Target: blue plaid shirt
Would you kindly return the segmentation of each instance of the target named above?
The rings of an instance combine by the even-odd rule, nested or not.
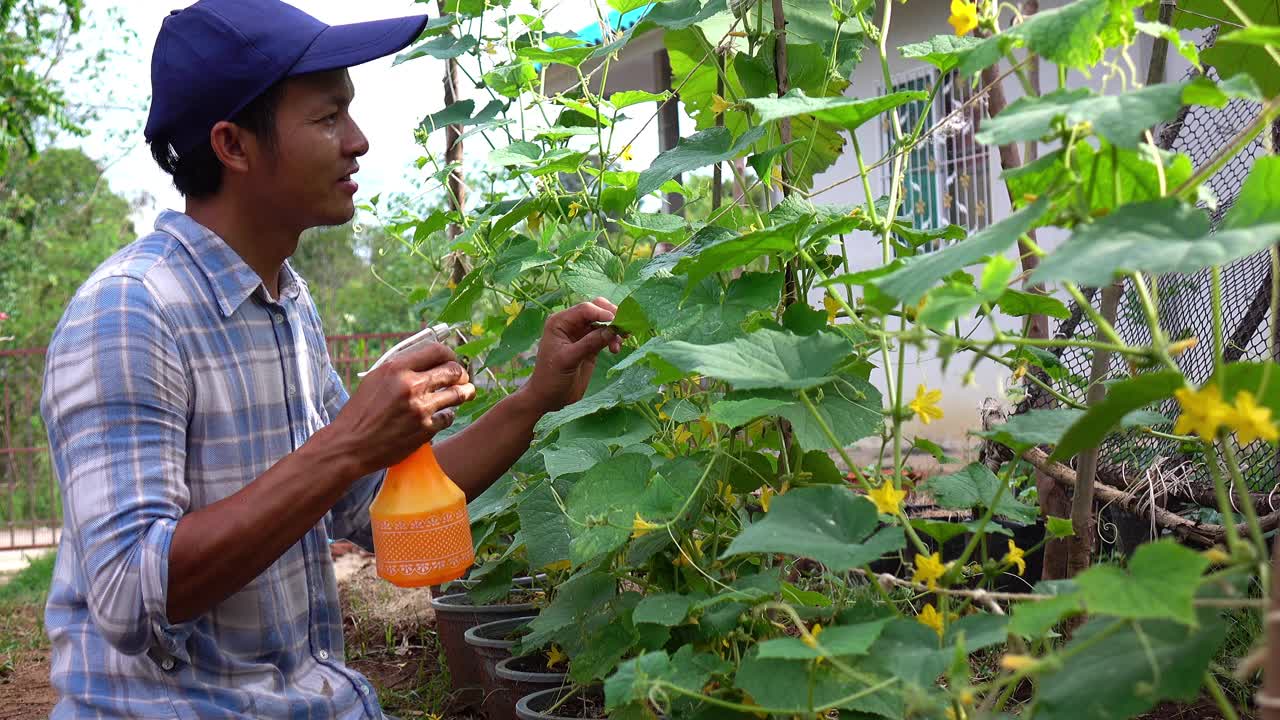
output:
[[[252,582],[196,619],[174,624],[166,616],[170,541],[180,517],[236,493],[329,422],[349,397],[329,361],[320,320],[305,284],[286,263],[281,275],[279,298],[273,301],[258,277],[223,240],[184,214],[168,211],[158,218],[155,232],[127,246],[97,269],[74,296],[49,345],[41,405],[64,504],[64,527],[45,619],[52,646],[52,681],[61,696],[53,718],[128,717],[378,718],[383,716],[369,680],[345,666],[342,621],[328,539],[345,537],[367,548],[372,544],[367,510],[381,482],[381,473],[360,479],[317,525]]]

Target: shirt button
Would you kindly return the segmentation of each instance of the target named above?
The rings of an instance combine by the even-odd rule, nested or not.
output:
[[[369,688],[367,685],[361,684],[359,687],[361,693],[367,695],[369,692]]]
[[[293,397],[297,395],[297,389],[295,385],[291,383],[287,388],[287,392],[290,397]]]
[[[327,650],[321,649],[318,654],[319,659],[326,662],[329,658],[329,654]]]
[[[162,669],[166,671],[172,670],[175,666],[175,663],[173,659],[167,657],[162,660],[161,665]]]
[[[276,324],[283,324],[285,320],[284,315],[280,313],[276,313],[274,316],[274,320]]]

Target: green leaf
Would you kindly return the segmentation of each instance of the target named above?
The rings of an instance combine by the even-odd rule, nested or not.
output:
[[[1012,416],[1008,421],[990,431],[974,433],[975,435],[996,441],[1019,452],[1038,445],[1055,445],[1059,443],[1064,434],[1084,415],[1084,411],[1072,408],[1038,409]]]
[[[772,186],[773,179],[772,168],[776,160],[790,149],[804,142],[803,140],[794,140],[787,143],[771,147],[762,152],[751,155],[748,159],[748,163],[755,172],[757,177],[768,187]]]
[[[964,639],[964,649],[969,653],[1003,643],[1007,640],[1009,620],[1007,616],[984,614],[980,613],[965,616],[947,626],[943,641],[945,645],[957,645],[962,634]]]
[[[522,531],[525,536],[529,567],[537,571],[554,564],[568,561],[571,536],[568,518],[561,508],[557,496],[563,497],[573,485],[560,481],[553,487],[549,481],[535,486],[521,495],[517,507],[517,511]]]
[[[445,34],[434,38],[418,45],[411,50],[398,54],[393,61],[393,67],[402,63],[422,57],[429,56],[438,59],[450,59],[458,57],[470,51],[478,46],[478,40],[472,35],[466,35],[459,37]]]
[[[708,418],[712,421],[734,427],[742,426],[760,417],[775,415],[779,409],[793,402],[791,399],[778,397],[751,397],[746,399],[736,400],[723,400],[713,403],[709,411]]]
[[[818,415],[831,431],[840,447],[847,447],[860,440],[878,434],[883,426],[882,397],[878,389],[862,378],[846,375],[817,389],[807,391]],[[776,412],[790,422],[800,447],[806,450],[829,450],[832,445],[821,424],[801,401],[789,403]]]
[[[1165,621],[1145,621],[1123,624],[1118,631],[1114,629],[1115,619],[1100,618],[1087,623],[1075,633],[1072,642],[1063,648],[1064,660],[1061,665],[1042,673],[1037,683],[1036,716],[1038,720],[1122,720],[1140,715],[1162,700],[1192,702],[1200,696],[1204,674],[1225,636],[1226,624],[1216,612],[1206,608],[1198,617],[1199,629],[1188,632],[1186,625]]]
[[[1147,373],[1108,385],[1103,401],[1090,407],[1062,436],[1051,458],[1060,461],[1067,459],[1087,449],[1100,445],[1103,438],[1117,426],[1126,415],[1135,410],[1142,408],[1169,397],[1186,382],[1180,372],[1166,371],[1157,373]]]
[[[656,396],[657,390],[652,381],[656,374],[653,370],[642,366],[634,366],[619,374],[615,380],[598,391],[567,407],[544,415],[536,424],[534,430],[536,435],[543,436],[572,421],[624,403],[632,402]]]
[[[572,262],[561,277],[562,283],[578,295],[587,298],[604,297],[616,303],[620,302],[644,281],[633,273],[628,274],[620,259],[606,248],[596,245],[590,245]]]
[[[884,618],[880,620],[854,625],[841,625],[824,627],[817,639],[817,647],[810,647],[800,638],[788,637],[766,640],[758,645],[757,657],[764,659],[771,658],[801,660],[859,655],[865,654],[880,635],[890,618]]]
[[[794,88],[781,97],[750,98],[743,101],[751,106],[759,115],[762,124],[799,115],[812,115],[818,119],[846,130],[852,131],[881,114],[906,103],[925,100],[929,95],[922,91],[903,91],[866,99],[859,99],[844,97],[809,97],[802,89]]]
[[[513,360],[520,354],[528,350],[541,336],[546,318],[546,311],[536,307],[528,307],[521,311],[503,332],[499,343],[485,358],[485,367],[494,367],[503,365]]]
[[[500,95],[514,100],[535,85],[539,76],[532,62],[521,59],[495,66],[490,72],[485,73],[482,77],[485,87]]]
[[[467,99],[454,103],[435,113],[425,116],[417,128],[422,133],[429,134],[449,125],[455,125],[459,127],[484,124],[492,121],[496,118],[505,110],[506,106],[503,102],[496,100],[491,101],[479,112],[472,116],[475,106],[474,100]]]
[[[1214,43],[1236,43],[1263,46],[1280,46],[1280,27],[1256,25],[1239,29],[1219,36]]]
[[[1227,229],[1245,228],[1280,222],[1280,198],[1275,190],[1280,186],[1280,157],[1272,156],[1262,156],[1255,160],[1238,196],[1223,221],[1222,226]]]
[[[1054,188],[1072,185],[1086,189],[1086,205],[1100,213],[1130,203],[1158,199],[1164,195],[1161,182],[1166,190],[1178,187],[1192,176],[1193,168],[1189,157],[1184,154],[1153,150],[1149,145],[1140,145],[1136,150],[1115,147],[1103,141],[1096,151],[1090,143],[1080,142],[1071,146],[1069,158],[1066,150],[1060,149],[1019,168],[1005,172],[1003,176],[1016,206],[1026,205],[1026,197],[1036,197],[1052,192]],[[1163,166],[1163,176],[1156,162]]]
[[[453,323],[471,319],[473,305],[480,295],[484,288],[482,273],[478,271],[473,271],[466,276],[457,285],[448,303],[436,319],[440,322]]]
[[[803,217],[798,220],[740,235],[719,239],[701,247],[678,262],[675,267],[675,272],[686,274],[691,287],[713,273],[730,270],[746,264],[764,255],[771,254],[788,255],[796,252],[800,238],[811,222],[811,218]]]
[[[922,485],[921,489],[932,494],[939,506],[952,509],[965,509],[991,506],[1003,481],[981,463],[972,463],[960,471],[931,478]],[[1012,490],[1006,488],[994,510],[996,515],[1024,524],[1034,523],[1039,514],[1038,508],[1024,504],[1015,499]]]
[[[596,48],[577,38],[551,36],[544,39],[547,48],[527,46],[517,50],[517,56],[534,63],[560,64],[576,68],[595,54]]]
[[[1191,65],[1198,69],[1200,68],[1199,49],[1195,42],[1184,39],[1178,31],[1174,28],[1159,22],[1147,22],[1137,21],[1134,26],[1138,31],[1154,38],[1162,38],[1178,51],[1181,56]],[[1222,42],[1224,38],[1220,36],[1215,42]]]
[[[647,481],[651,473],[651,462],[647,456],[636,454],[626,454],[611,458],[592,467],[574,485],[565,502],[566,512],[572,522],[573,538],[570,544],[570,560],[575,566],[584,564],[621,547],[630,536],[633,517],[641,497],[647,489]]]
[[[808,336],[800,336],[768,329],[764,329],[720,344],[698,345],[681,341],[670,341],[659,344],[650,351],[686,373],[695,373],[724,381],[737,389],[778,388],[802,389],[830,382],[833,378],[828,374],[850,348],[844,337],[831,333],[820,333]]]
[[[661,238],[666,238],[674,236],[685,231],[688,227],[687,222],[683,217],[664,213],[642,213],[638,212],[625,219],[620,221],[623,227],[636,236],[641,237],[651,235]]]
[[[1070,311],[1061,301],[1051,295],[1027,292],[1015,289],[1009,289],[1001,296],[997,303],[998,308],[1004,313],[1012,317],[1024,317],[1030,315],[1043,315],[1058,319],[1066,319],[1070,317]]]
[[[1233,403],[1239,391],[1249,391],[1258,404],[1271,409],[1273,421],[1280,417],[1280,366],[1272,362],[1238,362],[1225,365],[1223,373],[1222,391],[1225,402]]]
[[[553,480],[565,476],[585,472],[610,457],[610,452],[607,444],[599,440],[587,438],[580,438],[550,446],[540,451],[547,473]]]
[[[711,128],[682,139],[678,145],[658,155],[649,167],[641,173],[636,190],[637,197],[643,197],[656,190],[666,181],[680,174],[734,158],[764,136],[765,127],[761,126],[750,129],[735,139],[725,128]]]
[[[649,623],[672,627],[683,623],[693,604],[693,600],[691,596],[672,593],[664,593],[647,596],[640,601],[633,614],[633,623]]]
[[[1083,599],[1077,589],[1074,581],[1039,582],[1033,589],[1033,593],[1053,595],[1051,599],[1020,602],[1013,607],[1012,618],[1009,627],[1009,632],[1029,639],[1036,639],[1045,635],[1056,625],[1067,617],[1082,613],[1084,609]]]
[[[1172,198],[1128,205],[1090,224],[1077,227],[1071,238],[1043,260],[1031,278],[1036,283],[1069,281],[1091,286],[1103,286],[1125,272],[1139,271],[1152,274],[1177,273],[1189,274],[1212,265],[1221,265],[1263,250],[1280,240],[1280,222],[1227,228],[1212,232],[1205,211]]]
[[[1046,516],[1046,529],[1050,536],[1055,539],[1059,539],[1074,536],[1074,528],[1072,522],[1069,518],[1062,518],[1051,516]]]
[[[900,689],[892,686],[859,701],[840,701],[886,679],[867,672],[857,679],[846,677],[834,670],[830,664],[775,658],[765,658],[752,654],[745,659],[737,671],[734,682],[736,686],[750,695],[753,700],[772,715],[791,715],[799,713],[811,713],[816,709],[834,705],[864,704],[874,698],[880,714],[890,717],[902,717],[901,711]],[[897,713],[892,709],[896,703]]]
[[[938,251],[913,258],[904,263],[902,267],[884,276],[871,280],[871,284],[886,294],[906,304],[916,304],[938,280],[975,263],[990,255],[1007,251],[1036,221],[1049,205],[1045,198],[1029,206],[963,240]]]
[[[1196,625],[1197,619],[1193,601],[1203,573],[1210,561],[1202,555],[1171,540],[1162,540],[1141,545],[1131,558],[1127,572],[1115,566],[1101,565],[1090,568],[1075,578],[1090,613],[1132,619],[1166,619],[1192,626]]]
[[[905,546],[904,536],[899,528],[887,527],[872,535],[879,523],[874,505],[846,487],[828,485],[795,489],[773,500],[770,511],[760,520],[746,527],[732,542],[723,557],[752,553],[783,553],[816,560],[824,564],[832,572],[843,572],[868,563]]]
[[[1129,44],[1135,21],[1133,10],[1140,2],[1136,0],[1078,0],[1063,6],[1042,10],[1025,18],[1023,22],[982,41],[964,54],[958,68],[960,75],[971,75],[999,61],[1007,50],[1025,46],[1053,64],[1080,70],[1091,69],[1101,61],[1106,49]]]
[[[498,284],[507,285],[528,271],[553,263],[557,259],[551,253],[540,250],[537,242],[531,239],[524,238],[516,241],[504,248],[501,254],[494,260],[492,273],[493,281]]]
[[[936,36],[928,41],[903,45],[899,49],[904,58],[921,60],[935,66],[943,73],[948,72],[956,66],[964,53],[980,43],[980,39],[970,36],[961,37],[949,34]]]
[[[494,166],[503,167],[519,166],[524,167],[535,165],[541,156],[541,148],[534,143],[521,141],[513,143],[503,148],[492,150],[489,156],[489,163]]]
[[[691,645],[684,645],[669,658],[664,650],[648,653],[621,664],[616,673],[605,681],[606,710],[615,710],[628,703],[648,701],[652,687],[664,685],[673,686],[695,693],[701,692],[713,675],[726,673],[732,668],[723,660],[712,653],[696,653]]]
[[[1136,148],[1141,140],[1143,132],[1174,117],[1183,104],[1183,83],[1165,83],[1145,87],[1120,94],[1094,95],[1086,89],[1060,90],[1038,97],[1026,96],[1012,103],[998,115],[986,121],[975,137],[979,142],[989,145],[1002,145],[1014,142],[1036,140],[1051,133],[1059,122],[1069,127],[1088,120],[1096,134],[1118,147]]]
[[[1225,35],[1220,37],[1213,45],[1201,53],[1201,61],[1216,70],[1219,77],[1229,79],[1245,76],[1251,77],[1261,89],[1263,97],[1273,97],[1280,93],[1280,77],[1265,45],[1252,42],[1230,42]],[[1265,0],[1243,0],[1236,4],[1258,29],[1244,35],[1245,40],[1261,39],[1261,35],[1270,34],[1262,28],[1280,26],[1280,8]],[[1226,20],[1228,24],[1219,25],[1220,30],[1234,29],[1239,20],[1233,11],[1221,0],[1189,0],[1187,9],[1214,18]],[[1176,14],[1179,26],[1194,18],[1189,17],[1192,13],[1180,12]],[[1199,22],[1209,24],[1200,17]]]
[[[620,110],[635,105],[650,102],[663,102],[671,97],[671,92],[665,91],[660,93],[638,90],[626,90],[612,93],[608,99],[614,108]]]
[[[945,543],[958,536],[968,533],[975,533],[982,529],[987,535],[1000,534],[1012,537],[1012,531],[998,524],[988,523],[984,529],[981,522],[976,520],[961,523],[940,521],[934,521],[918,518],[910,520],[912,527],[926,534],[940,543]]]
[[[528,650],[541,647],[554,639],[559,632],[574,625],[603,608],[616,595],[616,580],[606,572],[589,572],[574,576],[560,585],[552,601],[529,625],[531,632],[521,640],[520,648]]]

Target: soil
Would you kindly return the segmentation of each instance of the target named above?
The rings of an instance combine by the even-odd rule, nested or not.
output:
[[[603,698],[597,694],[579,694],[570,698],[556,708],[552,717],[563,718],[580,718],[584,720],[593,720],[604,717],[604,707]]]
[[[50,667],[47,650],[27,650],[14,653],[0,671],[7,670],[0,681],[0,720],[25,720],[29,718],[48,718],[57,700],[57,695],[50,683]]]

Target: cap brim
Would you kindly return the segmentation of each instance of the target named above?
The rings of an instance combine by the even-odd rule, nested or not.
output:
[[[417,39],[425,27],[428,18],[424,15],[331,26],[321,32],[306,51],[288,72],[289,76],[356,66],[400,51]]]

